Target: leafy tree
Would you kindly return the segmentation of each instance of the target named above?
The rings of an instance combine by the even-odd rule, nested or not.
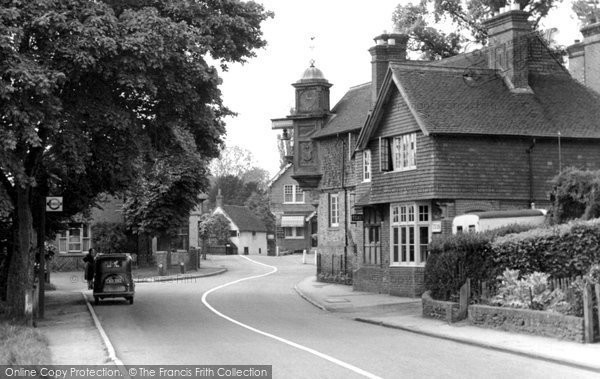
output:
[[[210,204],[215,205],[218,192],[220,190],[223,197],[223,204],[228,205],[237,205],[242,206],[253,192],[260,192],[258,183],[254,182],[245,183],[241,178],[231,175],[228,175],[216,178],[208,194],[208,199]]]
[[[408,49],[420,53],[423,59],[441,59],[459,54],[465,48],[467,43],[472,42],[483,45],[487,39],[486,31],[482,26],[482,21],[508,3],[504,0],[420,0],[418,4],[398,5],[392,18],[397,29],[409,36]],[[530,14],[536,29],[541,20],[546,16],[557,0],[518,0],[519,7]],[[438,29],[441,21],[452,24],[454,32],[445,34]]]
[[[250,209],[258,218],[262,220],[266,227],[268,232],[273,233],[275,230],[275,219],[274,215],[270,211],[268,194],[264,193],[253,192],[246,201],[244,205]]]
[[[203,252],[208,241],[214,241],[214,243],[226,243],[229,239],[230,223],[224,216],[219,214],[215,215],[207,214],[203,214],[198,222],[198,230],[199,238],[203,244]]]
[[[575,0],[572,4],[572,8],[575,13],[584,26],[595,23],[600,21],[600,0]]]
[[[25,291],[32,287],[32,227],[42,205],[40,200],[49,193],[64,196],[64,218],[90,208],[99,194],[125,191],[137,182],[150,181],[145,189],[164,188],[149,179],[158,178],[162,167],[176,170],[175,177],[167,184],[171,191],[163,192],[170,202],[179,196],[190,208],[202,184],[182,174],[182,168],[191,166],[201,175],[208,159],[217,156],[224,131],[223,117],[232,113],[222,104],[217,71],[203,59],[208,53],[225,68],[229,62],[242,62],[254,55],[253,49],[265,46],[259,24],[272,15],[256,3],[232,0],[188,1],[130,0],[0,0],[0,159],[0,197],[11,204],[3,210],[11,212],[11,235],[15,235],[8,273],[8,301],[14,316],[23,316]]]
[[[552,206],[551,212],[553,220],[557,223],[562,223],[574,219],[581,218],[585,220],[600,217],[600,170],[593,171],[587,170],[581,170],[574,168],[567,168],[552,179],[553,189],[551,194]]]
[[[103,253],[127,253],[131,254],[136,253],[135,247],[129,237],[129,235],[123,223],[105,222],[93,224],[91,232],[93,245],[98,252]]]
[[[242,147],[233,145],[235,146],[227,146],[221,151],[219,157],[212,160],[209,167],[213,176],[217,177],[221,177],[229,175],[241,177],[253,168],[254,163],[254,159],[250,151]]]

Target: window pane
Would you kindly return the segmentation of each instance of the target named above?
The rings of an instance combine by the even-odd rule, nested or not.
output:
[[[393,207],[392,208],[392,222],[397,223],[399,220],[399,210],[397,206]]]
[[[284,227],[283,230],[284,228],[284,234],[287,238],[288,237],[292,236],[292,228],[288,227]]]
[[[401,227],[401,251],[402,261],[405,262],[407,257],[406,251],[407,249],[407,238],[406,227]]]
[[[407,220],[407,210],[406,206],[402,206],[401,208],[400,206],[400,222],[406,222]]]
[[[296,230],[296,236],[299,237],[303,237],[304,235],[304,228],[300,227],[297,227]]]
[[[284,202],[293,202],[293,186],[291,185],[285,185],[284,188]]]
[[[67,252],[67,239],[65,238],[60,238],[59,241],[59,252]]]
[[[294,186],[295,188],[295,202],[302,203],[304,203],[304,193],[301,189],[300,186]]]
[[[399,241],[399,228],[394,228],[392,229],[393,241],[393,256],[392,261],[394,262],[398,262],[399,256],[399,245],[398,247]]]
[[[409,261],[414,263],[415,259],[415,232],[413,227],[408,227],[409,231]]]
[[[422,263],[426,262],[428,253],[429,228],[427,227],[420,227],[419,229],[420,257],[420,262]]]
[[[419,206],[419,220],[420,222],[424,222],[428,221],[428,206]]]
[[[408,222],[414,222],[415,218],[415,209],[412,205],[408,207]]]

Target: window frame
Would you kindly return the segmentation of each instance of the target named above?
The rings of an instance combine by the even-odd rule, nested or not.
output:
[[[382,252],[381,239],[382,235],[381,231],[382,219],[380,212],[376,209],[372,208],[364,208],[363,211],[364,216],[363,227],[363,250],[362,263],[365,265],[382,265],[382,258],[381,254]]]
[[[295,184],[284,184],[283,189],[283,204],[305,204],[305,192],[301,189],[299,185]],[[291,196],[291,201],[287,201],[286,196]],[[291,187],[291,192],[285,191]]]
[[[329,226],[335,228],[339,227],[340,214],[339,213],[339,193],[330,193],[329,196],[328,208],[328,212]]]
[[[369,182],[371,181],[372,173],[372,156],[371,151],[370,149],[367,149],[363,150],[363,161],[362,168],[363,166],[362,175],[362,181],[365,182]]]
[[[391,150],[391,170],[392,172],[415,170],[417,167],[417,132],[413,132],[391,137],[389,149]]]
[[[91,247],[91,229],[90,225],[86,224],[81,224],[78,226],[70,226],[65,230],[59,233],[57,237],[58,241],[58,246],[59,254],[83,254],[88,251]],[[80,249],[71,249],[71,246],[76,244],[80,245]],[[71,230],[78,230],[78,235],[76,236],[71,234]],[[61,249],[61,245],[64,245],[65,249]],[[76,241],[73,238],[78,237]]]
[[[429,254],[428,245],[431,240],[432,232],[432,209],[431,204],[423,202],[410,202],[406,203],[394,203],[390,204],[390,267],[424,267]],[[423,241],[423,232],[427,233],[427,241]]]
[[[301,227],[283,227],[283,231],[284,239],[304,239],[305,235],[304,231],[305,227],[303,226]],[[301,230],[301,234],[298,233],[299,230]],[[290,232],[289,234],[286,232]]]

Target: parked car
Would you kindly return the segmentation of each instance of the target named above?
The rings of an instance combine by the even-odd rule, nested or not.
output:
[[[97,306],[99,299],[119,297],[124,297],[132,305],[134,301],[135,285],[132,276],[132,260],[129,255],[121,254],[98,254],[94,261],[94,274],[93,291],[94,301]]]

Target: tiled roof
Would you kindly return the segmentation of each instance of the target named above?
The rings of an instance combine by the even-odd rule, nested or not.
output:
[[[431,65],[420,67],[413,65],[392,64],[391,68],[394,83],[398,86],[412,107],[414,113],[427,134],[458,134],[511,135],[541,137],[556,137],[559,130],[563,137],[582,138],[600,138],[600,96],[578,83],[566,74],[530,74],[530,86],[534,93],[514,93],[509,90],[504,81],[495,70],[483,69],[477,70],[476,80],[470,81],[464,77],[464,68],[437,67]]]
[[[221,207],[227,215],[237,226],[240,232],[243,231],[247,231],[266,232],[267,229],[263,222],[257,217],[246,207],[242,206],[229,205],[225,205]]]
[[[317,138],[329,136],[356,130],[360,130],[363,126],[371,106],[371,83],[367,83],[351,88],[332,109],[333,114],[323,128],[312,136],[312,138]]]

